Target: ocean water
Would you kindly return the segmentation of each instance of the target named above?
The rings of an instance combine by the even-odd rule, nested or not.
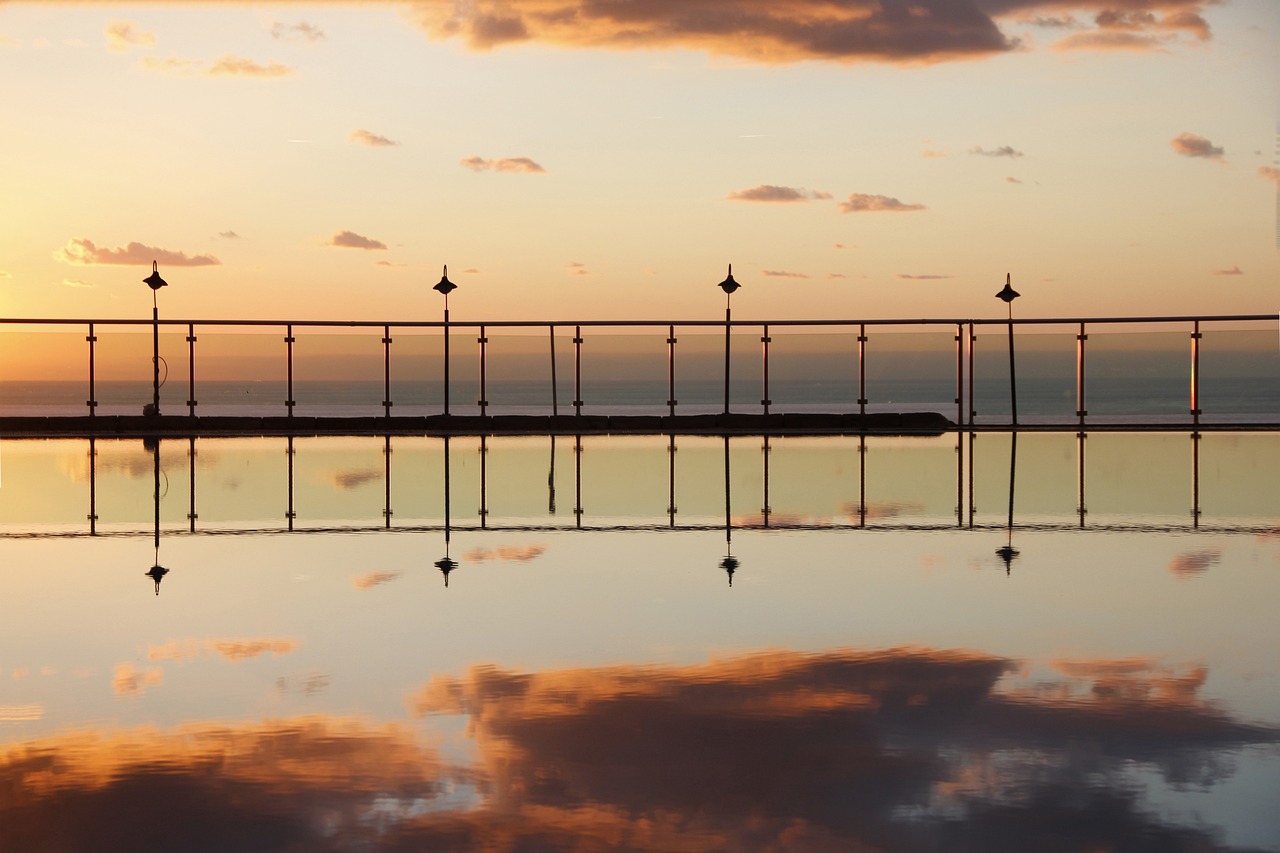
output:
[[[1091,383],[1086,399],[1087,418],[1099,423],[1122,421],[1191,422],[1189,383],[1182,377],[1170,376]],[[1222,377],[1200,387],[1201,422],[1274,422],[1280,420],[1280,384],[1249,377]],[[302,381],[294,383],[295,416],[366,417],[385,414],[383,383],[375,381]],[[203,416],[286,416],[287,382],[267,381],[209,381],[197,386],[195,414]],[[967,415],[956,401],[955,380],[900,379],[880,381],[867,387],[866,412],[939,412],[954,420]],[[87,416],[87,387],[77,382],[0,382],[0,416]],[[619,380],[584,383],[581,388],[582,414],[667,415],[668,386],[662,381]],[[859,412],[857,382],[800,378],[770,384],[770,412]],[[486,413],[540,415],[575,413],[573,387],[558,387],[553,399],[549,382],[494,380],[486,383]],[[1017,383],[1018,418],[1025,423],[1063,423],[1077,420],[1075,380],[1031,377]],[[151,399],[151,385],[139,382],[106,381],[95,384],[96,415],[134,415]],[[392,381],[393,416],[427,416],[444,412],[443,393],[439,383]],[[677,383],[675,414],[692,415],[724,411],[724,381],[692,380]],[[977,423],[1007,423],[1011,410],[1008,380],[984,379],[974,383],[973,404]],[[764,412],[762,389],[751,380],[732,380],[729,405],[734,412]],[[450,411],[455,414],[481,414],[479,383],[465,380],[451,384]],[[162,389],[161,408],[166,414],[189,414],[189,388],[168,386]],[[968,401],[968,385],[960,390]]]

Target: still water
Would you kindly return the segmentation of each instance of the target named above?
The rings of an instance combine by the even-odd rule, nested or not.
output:
[[[0,442],[0,850],[426,850],[553,851],[1280,850],[1280,630],[1273,615],[1280,592],[1280,434],[1099,434],[921,438],[604,437],[195,439]]]

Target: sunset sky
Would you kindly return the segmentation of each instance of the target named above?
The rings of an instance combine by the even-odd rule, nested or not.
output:
[[[417,2],[0,3],[0,317],[149,317],[150,297],[141,282],[154,258],[171,286],[160,293],[161,316],[190,318],[437,320],[441,298],[430,290],[445,263],[459,288],[450,300],[455,320],[717,318],[724,298],[714,287],[731,261],[742,288],[734,298],[735,318],[994,317],[1004,312],[993,296],[1011,272],[1022,316],[1272,312],[1280,308],[1277,232],[1280,3],[1267,0],[428,0]]]

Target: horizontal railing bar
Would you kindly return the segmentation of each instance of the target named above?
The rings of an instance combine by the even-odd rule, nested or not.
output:
[[[1248,322],[1280,320],[1280,314],[1265,314],[1026,318],[1013,318],[1014,325],[1119,324],[1127,323]],[[900,319],[821,319],[787,320],[767,319],[733,320],[728,325],[748,328],[762,325],[800,327],[854,326],[862,325],[891,326],[927,325],[952,326],[959,324],[990,325],[997,324],[1005,326],[1010,322],[1008,318],[975,319],[941,318]],[[283,326],[349,328],[444,328],[444,321],[399,321],[389,324],[383,321],[162,319],[159,325],[180,325],[262,327],[278,327]],[[673,325],[684,327],[725,327],[725,320],[692,319],[688,320],[648,320],[480,321],[450,320],[449,327],[491,327],[544,329],[548,326],[621,327],[659,327]],[[153,325],[153,319],[116,319],[0,318],[0,325],[85,325],[89,323],[104,325]]]

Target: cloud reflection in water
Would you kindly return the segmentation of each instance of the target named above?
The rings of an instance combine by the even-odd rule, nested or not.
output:
[[[1051,661],[1052,677],[1024,684],[1028,668],[1015,660],[967,651],[898,648],[875,652],[764,652],[692,666],[637,665],[523,672],[478,665],[460,677],[437,676],[406,699],[413,716],[463,715],[479,753],[475,766],[451,766],[409,729],[319,716],[237,727],[209,725],[170,732],[82,733],[11,746],[0,760],[0,849],[109,849],[219,849],[575,851],[836,850],[1222,850],[1204,829],[1166,824],[1144,805],[1132,772],[1135,764],[1159,769],[1170,782],[1214,785],[1232,773],[1229,752],[1243,745],[1276,742],[1278,730],[1242,721],[1200,697],[1204,668],[1174,668],[1143,659]]]

